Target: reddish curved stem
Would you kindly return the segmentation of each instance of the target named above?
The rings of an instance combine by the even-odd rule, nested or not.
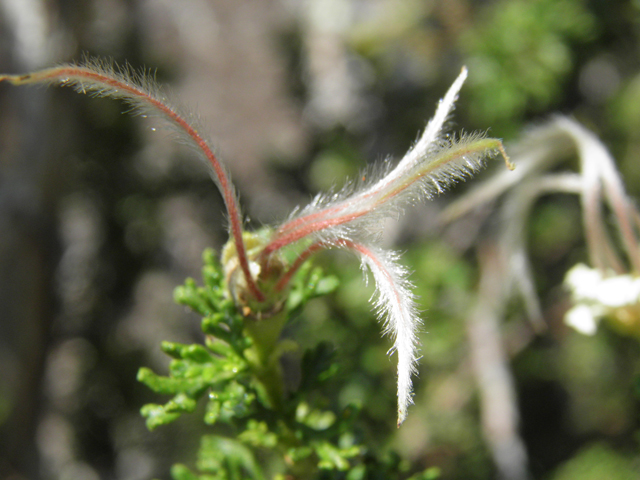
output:
[[[77,66],[63,66],[24,75],[10,75],[0,76],[0,81],[5,80],[15,84],[35,83],[56,80],[64,84],[73,83],[79,79],[85,79],[96,84],[103,85],[116,91],[120,90],[132,97],[141,99],[161,112],[183,130],[203,153],[209,162],[218,181],[229,217],[231,234],[233,237],[241,269],[251,292],[259,301],[264,301],[264,296],[258,287],[250,272],[248,260],[242,236],[242,223],[240,213],[230,180],[221,164],[203,137],[181,115],[141,87],[89,68]]]
[[[282,291],[286,287],[297,270],[309,259],[311,255],[322,249],[330,247],[331,246],[324,242],[318,242],[313,244],[299,254],[299,255],[286,273],[282,277],[276,285],[276,291]]]

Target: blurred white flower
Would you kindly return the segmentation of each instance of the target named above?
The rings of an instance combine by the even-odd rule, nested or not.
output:
[[[607,317],[617,321],[629,324],[638,319],[633,317],[632,312],[640,309],[640,278],[627,274],[606,276],[600,270],[589,267],[583,264],[577,264],[567,274],[565,278],[565,284],[570,291],[574,306],[568,310],[565,316],[565,323],[581,333],[589,335],[595,334],[599,321]]]
[[[601,314],[595,315],[591,307],[585,304],[577,304],[565,313],[565,323],[579,332],[588,335],[592,335],[596,333],[597,327],[597,321]]]

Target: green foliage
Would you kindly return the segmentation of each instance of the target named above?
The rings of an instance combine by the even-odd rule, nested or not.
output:
[[[551,480],[571,480],[575,479],[588,480],[608,479],[613,480],[629,480],[637,477],[638,473],[637,467],[632,460],[614,451],[605,445],[597,444],[586,447],[578,452],[575,456],[556,471]]]
[[[516,119],[521,120],[526,112],[542,112],[559,99],[564,84],[573,67],[572,43],[584,43],[594,36],[595,20],[580,0],[497,1],[488,12],[489,19],[468,30],[461,40],[463,50],[469,57],[469,68],[475,73],[468,84],[472,99],[469,112],[476,121],[488,122],[495,129],[506,129],[512,135],[520,129],[519,124],[508,129],[510,120]]]
[[[149,404],[144,406],[141,413],[146,418],[149,429],[174,421],[183,413],[194,412],[197,401],[210,389],[215,389],[215,394],[210,394],[206,408],[205,423],[213,424],[220,420],[229,422],[235,417],[246,417],[257,395],[251,385],[248,362],[243,352],[251,346],[251,339],[243,335],[243,321],[241,315],[236,311],[232,301],[226,298],[223,283],[223,276],[212,251],[206,251],[204,257],[203,278],[206,286],[198,287],[192,279],[187,280],[184,286],[177,288],[174,296],[178,303],[188,306],[203,316],[202,329],[206,336],[206,347],[201,345],[186,345],[163,341],[162,350],[172,358],[169,377],[160,376],[145,368],[139,369],[138,380],[157,393],[175,396],[164,405]]]
[[[226,293],[222,268],[211,250],[204,252],[203,287],[190,278],[174,292],[176,301],[202,315],[202,329],[205,334],[205,345],[187,345],[163,341],[162,350],[172,358],[168,376],[158,375],[146,368],[139,369],[138,379],[156,393],[173,396],[166,404],[147,404],[141,410],[150,430],[174,421],[184,414],[196,411],[199,400],[206,396],[203,421],[216,429],[202,437],[195,470],[182,464],[175,465],[170,472],[175,480],[215,480],[282,478],[290,474],[298,478],[344,479],[348,480],[400,478],[410,474],[408,464],[394,455],[379,456],[364,445],[362,435],[354,426],[360,409],[351,405],[337,412],[324,408],[328,402],[310,394],[332,379],[338,370],[333,348],[328,342],[321,342],[304,352],[301,361],[301,379],[293,392],[284,392],[280,358],[282,354],[296,348],[291,341],[285,340],[266,348],[263,339],[274,336],[271,327],[279,333],[284,322],[276,317],[281,314],[285,319],[315,297],[333,291],[337,286],[337,280],[306,263],[297,273],[284,311],[272,318],[258,321],[242,317]],[[438,471],[429,469],[413,476],[411,480],[437,479]]]

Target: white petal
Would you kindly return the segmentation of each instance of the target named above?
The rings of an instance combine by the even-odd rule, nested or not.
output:
[[[592,310],[589,306],[583,304],[579,304],[570,309],[565,315],[565,323],[581,333],[588,335],[595,335],[597,328],[597,324],[596,319]]]
[[[596,299],[602,304],[609,307],[614,308],[622,307],[634,304],[638,302],[640,292],[638,291],[639,283],[630,275],[619,275],[603,280],[597,294]]]
[[[602,284],[602,275],[599,270],[590,268],[583,264],[577,264],[568,271],[565,277],[565,282],[572,292],[575,299],[580,300],[592,300],[596,299]]]

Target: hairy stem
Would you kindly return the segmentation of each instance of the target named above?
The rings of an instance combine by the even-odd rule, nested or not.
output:
[[[440,193],[443,189],[435,178],[439,169],[446,167],[456,161],[473,158],[497,151],[502,155],[508,168],[513,169],[500,140],[489,138],[483,138],[468,142],[463,142],[459,144],[453,144],[428,161],[408,168],[397,173],[397,169],[388,176],[390,180],[384,179],[361,193],[348,198],[341,202],[317,212],[292,220],[281,227],[262,253],[264,257],[284,247],[315,233],[352,222],[382,208],[421,183],[425,183],[431,180]]]
[[[224,168],[206,141],[190,123],[172,107],[167,104],[165,98],[160,98],[140,82],[134,81],[139,77],[151,85],[151,81],[143,76],[132,74],[126,70],[122,72],[105,68],[97,62],[89,62],[86,66],[66,65],[22,75],[0,75],[0,82],[5,81],[17,85],[44,83],[58,83],[64,86],[75,86],[81,93],[94,93],[101,96],[110,96],[121,98],[129,103],[135,108],[140,108],[144,104],[153,107],[189,138],[208,160],[221,191],[229,217],[230,231],[235,243],[241,268],[252,293],[258,300],[263,301],[263,297],[250,273],[247,256],[242,239],[242,224],[241,215],[231,181]]]

